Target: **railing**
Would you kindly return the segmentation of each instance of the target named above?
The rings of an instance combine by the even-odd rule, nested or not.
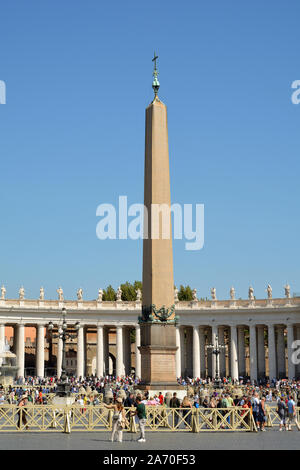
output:
[[[277,412],[277,407],[266,407],[266,426],[269,427],[279,426],[281,422],[281,418]],[[299,431],[300,431],[300,407],[295,407],[296,411],[296,415],[294,421]],[[287,424],[288,422],[288,416],[286,416],[285,420]]]
[[[99,431],[110,431],[112,427],[112,418],[113,412],[100,405],[39,405],[29,405],[25,407],[3,404],[0,408],[0,432],[48,432]],[[146,428],[150,431],[197,432],[226,431],[257,431],[251,410],[238,407],[219,409],[221,408],[182,408],[178,409],[161,406],[146,406]],[[138,426],[132,413],[136,408],[125,408],[127,423],[124,430],[133,433],[137,432]]]

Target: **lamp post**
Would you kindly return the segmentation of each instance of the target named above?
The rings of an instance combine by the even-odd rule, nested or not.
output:
[[[53,333],[54,324],[50,321],[47,328],[51,338],[56,339],[62,339],[62,368],[60,380],[57,386],[56,392],[58,396],[68,396],[70,392],[70,386],[67,379],[66,368],[66,339],[73,339],[77,338],[79,326],[79,322],[76,322],[75,327],[76,333],[70,333],[67,331],[68,325],[67,327],[66,316],[67,312],[65,308],[62,308],[62,323],[61,327],[58,327],[58,334]]]
[[[221,352],[221,350],[226,348],[226,345],[220,345],[218,341],[218,335],[216,335],[215,340],[215,345],[211,344],[206,346],[207,349],[212,349],[212,353],[215,357],[215,386],[216,388],[220,388],[220,385],[221,379],[219,375],[219,356]]]

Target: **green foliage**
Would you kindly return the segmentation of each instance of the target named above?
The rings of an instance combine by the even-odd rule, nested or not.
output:
[[[135,343],[136,339],[136,330],[135,328],[131,330],[130,333],[130,340],[131,344],[134,343]]]
[[[142,292],[142,283],[139,281],[135,281],[134,284],[129,283],[131,282],[127,282],[125,283],[120,285],[122,292],[122,300],[125,301],[135,301],[136,299],[136,290],[139,288]]]
[[[136,281],[132,284],[129,282],[124,283],[120,285],[122,292],[122,297],[121,297],[123,301],[135,301],[136,299],[136,289],[140,289],[142,293],[142,282],[140,281]],[[116,290],[110,285],[105,289],[103,291],[103,301],[116,301]]]
[[[116,293],[112,286],[110,284],[105,290],[104,288],[103,295],[103,301],[115,301],[116,299]]]
[[[178,293],[178,297],[179,301],[192,301],[193,298],[192,291],[191,287],[189,285],[185,287],[182,285],[180,285],[180,288]]]

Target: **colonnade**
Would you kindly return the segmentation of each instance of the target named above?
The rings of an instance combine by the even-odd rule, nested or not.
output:
[[[298,349],[300,349],[300,324],[278,324],[270,323],[268,324],[232,325],[207,325],[177,326],[176,336],[178,349],[176,355],[176,373],[178,377],[184,376],[204,378],[205,377],[216,377],[216,361],[213,357],[212,349],[207,346],[216,344],[216,336],[218,336],[218,344],[222,346],[226,344],[226,348],[220,348],[219,357],[219,377],[229,376],[236,381],[241,376],[249,376],[253,381],[263,377],[278,378],[289,378],[300,377],[300,365],[295,362],[295,340],[299,341]],[[300,360],[300,352],[298,355]]]
[[[236,380],[241,376],[249,376],[253,381],[266,376],[273,378],[289,378],[300,377],[300,367],[293,359],[293,354],[295,350],[294,341],[300,339],[300,324],[289,323],[285,324],[270,323],[266,324],[250,324],[176,325],[176,342],[178,348],[176,352],[176,371],[177,377],[187,376],[197,378],[216,377],[216,363],[212,349],[207,347],[211,344],[215,344],[217,335],[219,344],[227,346],[219,351],[219,373],[220,377],[229,376]],[[136,324],[120,324],[114,325],[98,324],[93,326],[97,333],[96,340],[96,367],[95,374],[99,377],[106,375],[109,371],[109,332],[114,328],[116,335],[115,354],[116,358],[115,375],[120,376],[131,374],[131,347],[130,332],[135,328],[135,371],[137,377],[141,377],[141,357],[139,349],[141,339],[140,326]],[[25,362],[25,323],[19,323],[14,326],[14,350],[17,358],[18,376],[24,376]],[[76,376],[81,377],[86,376],[86,335],[88,327],[84,324],[80,324],[78,331],[76,354],[77,363]],[[45,373],[45,332],[46,324],[40,323],[36,325],[36,376],[43,377]],[[62,340],[58,340],[57,349],[57,375],[61,376],[62,362]],[[0,343],[4,342],[5,332],[5,323],[0,323]]]

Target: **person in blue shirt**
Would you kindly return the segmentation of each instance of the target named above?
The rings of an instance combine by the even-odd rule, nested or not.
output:
[[[295,403],[291,396],[289,396],[289,399],[287,403],[288,415],[288,430],[291,431],[292,429],[292,424],[295,418],[296,414]]]

